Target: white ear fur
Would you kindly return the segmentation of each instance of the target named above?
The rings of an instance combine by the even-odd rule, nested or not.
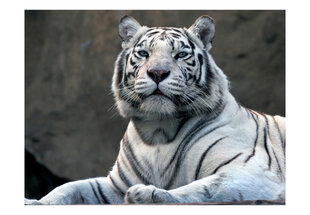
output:
[[[215,27],[214,20],[210,17],[206,15],[199,17],[195,22],[188,30],[189,31],[199,38],[203,44],[205,49],[208,51],[211,49],[212,45],[212,40],[214,37],[215,31]]]
[[[141,26],[135,19],[131,17],[126,15],[127,16],[122,17],[120,21],[119,28],[119,34],[122,39],[125,43],[129,41],[137,32],[141,27]]]

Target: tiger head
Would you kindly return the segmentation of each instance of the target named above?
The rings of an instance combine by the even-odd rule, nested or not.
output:
[[[208,51],[212,48],[212,42],[215,32],[214,20],[208,16],[200,16],[190,28],[158,27],[151,27],[141,26],[136,20],[129,16],[125,16],[120,20],[119,29],[119,34],[123,41],[122,46],[123,49],[119,55],[115,64],[115,68],[112,87],[117,106],[122,116],[128,118],[140,118],[147,119],[177,117],[189,117],[194,115],[207,114],[213,113],[221,108],[225,102],[223,98],[228,89],[228,82],[226,77],[223,73],[216,65]]]

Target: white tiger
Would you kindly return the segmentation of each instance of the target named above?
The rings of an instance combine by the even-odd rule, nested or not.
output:
[[[189,29],[168,27],[143,27],[133,18],[126,16],[120,20],[119,33],[123,41],[123,49],[116,60],[112,88],[118,109],[123,117],[130,119],[127,130],[121,142],[119,154],[115,164],[107,177],[103,177],[71,182],[58,187],[40,200],[25,200],[25,204],[111,204],[134,203],[183,203],[216,202],[251,200],[285,200],[285,118],[278,116],[270,116],[240,106],[229,92],[228,81],[221,69],[217,67],[209,52],[215,32],[214,21],[208,16],[200,16]]]

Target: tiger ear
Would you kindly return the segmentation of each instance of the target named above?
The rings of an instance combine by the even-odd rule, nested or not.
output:
[[[121,18],[119,26],[119,34],[122,39],[124,42],[128,42],[136,33],[141,27],[141,25],[133,18],[127,15],[126,15]]]
[[[188,30],[198,37],[202,42],[207,51],[211,49],[212,45],[211,44],[214,37],[215,31],[215,27],[214,20],[210,17],[206,15],[202,16],[200,16],[195,22]]]

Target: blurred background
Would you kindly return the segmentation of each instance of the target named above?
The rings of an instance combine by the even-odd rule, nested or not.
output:
[[[199,16],[207,14],[214,18],[216,23],[216,32],[211,53],[217,64],[226,74],[231,82],[231,92],[243,106],[270,114],[275,114],[285,116],[285,11],[207,11],[168,11],[115,11],[25,11],[25,198],[40,198],[56,186],[74,180],[107,175],[117,156],[120,141],[126,128],[127,121],[121,118],[113,105],[114,103],[110,88],[114,62],[121,49],[121,41],[118,35],[118,24],[121,17],[126,14],[135,17],[142,25],[153,26],[165,26],[190,27]]]

